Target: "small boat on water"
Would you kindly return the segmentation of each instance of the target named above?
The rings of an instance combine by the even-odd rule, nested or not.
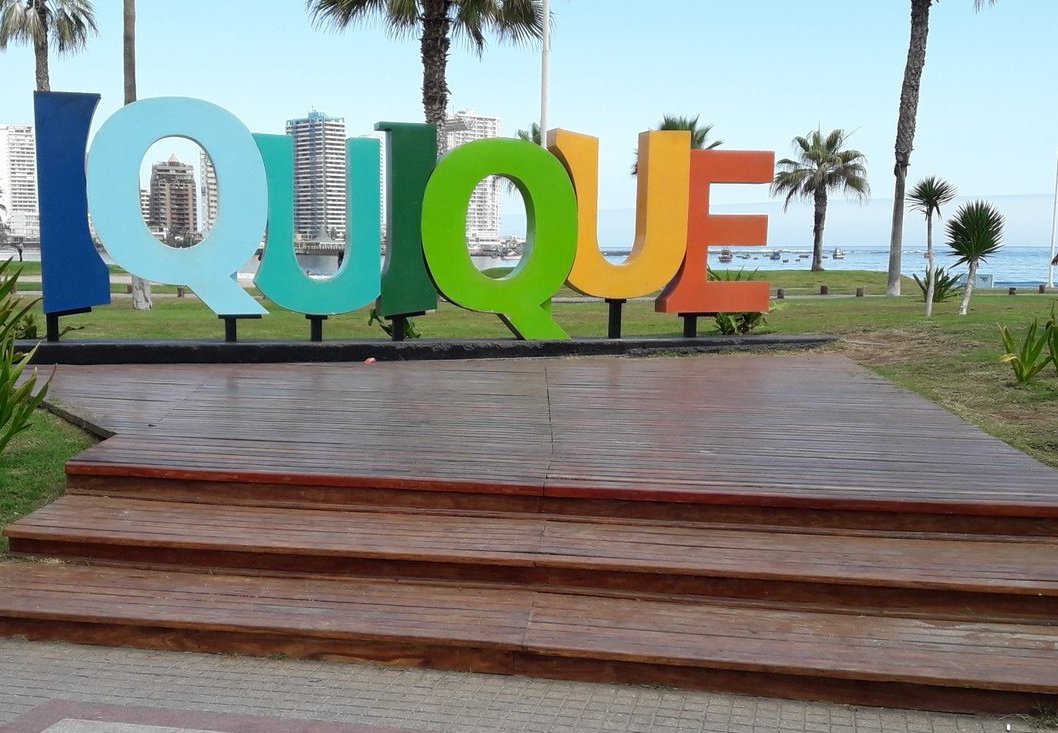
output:
[[[770,256],[770,260],[777,261],[782,258],[782,254],[781,250],[774,250]]]
[[[730,249],[726,248],[721,250],[719,258],[719,262],[724,263],[729,263],[733,261],[734,257]]]
[[[832,253],[832,257],[834,260],[845,259],[846,255],[845,251],[839,248],[835,248]]]

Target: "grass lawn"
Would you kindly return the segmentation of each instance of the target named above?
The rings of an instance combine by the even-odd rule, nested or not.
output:
[[[33,416],[31,428],[17,436],[0,458],[0,527],[46,504],[62,494],[64,486],[64,465],[69,458],[93,444],[96,438],[45,411],[39,411]],[[8,544],[6,538],[0,538],[0,554],[6,552]]]
[[[980,291],[974,295],[969,316],[955,316],[956,299],[937,305],[933,319],[925,320],[919,297],[834,297],[864,286],[869,293],[884,293],[885,273],[849,272],[782,272],[771,273],[773,287],[817,292],[820,284],[830,285],[831,297],[793,298],[778,302],[763,331],[777,333],[820,333],[841,336],[841,344],[833,348],[900,385],[942,405],[991,434],[1050,465],[1058,467],[1058,370],[1051,365],[1029,386],[1016,386],[1009,366],[998,361],[1003,351],[996,324],[1006,324],[1020,339],[1033,317],[1046,321],[1058,297],[1027,292],[1011,297],[1004,291]],[[51,416],[38,413],[31,430],[19,437],[0,462],[0,526],[61,494],[64,460],[93,442],[91,437]],[[61,320],[63,324],[79,328],[65,339],[128,338],[222,340],[223,324],[195,298],[159,297],[153,312],[135,313],[128,299],[116,299],[113,305]],[[443,302],[437,312],[414,320],[424,338],[451,339],[511,338],[511,334],[494,315],[468,312]],[[239,328],[240,340],[306,340],[309,322],[302,316],[265,303],[271,313],[260,320],[243,321]],[[608,306],[599,301],[554,303],[555,318],[573,338],[605,336]],[[652,302],[627,302],[623,331],[628,335],[681,335],[682,323],[676,316],[654,313]],[[328,339],[385,339],[377,325],[369,327],[367,309],[327,320],[324,333]],[[903,292],[918,294],[917,286],[908,281]],[[707,333],[712,326],[703,318],[699,332]]]

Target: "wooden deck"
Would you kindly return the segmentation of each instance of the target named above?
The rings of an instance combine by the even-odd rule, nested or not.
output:
[[[1023,711],[1058,700],[1058,473],[838,356],[800,355],[648,359],[597,359],[193,367],[60,367],[52,394],[64,408],[112,437],[69,462],[69,495],[6,529],[13,552],[78,562],[0,564],[0,632],[74,641],[334,658],[610,681],[646,682],[852,702],[964,710]]]

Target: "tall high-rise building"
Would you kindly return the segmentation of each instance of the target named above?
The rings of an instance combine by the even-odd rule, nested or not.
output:
[[[218,213],[219,201],[217,179],[215,169],[209,156],[204,150],[200,150],[200,192],[202,227],[203,236],[207,235],[215,225]]]
[[[31,125],[0,125],[0,203],[4,208],[0,215],[13,236],[35,239],[39,236],[39,219],[34,132]]]
[[[383,132],[373,132],[360,135],[361,138],[368,138],[378,140],[380,153],[379,162],[380,169],[379,178],[379,189],[380,193],[379,202],[379,213],[382,237],[385,242],[387,231],[387,203],[388,199],[387,184],[388,177],[386,169],[388,157],[387,154],[387,135]]]
[[[141,214],[145,222],[150,220],[150,190],[141,188],[139,193],[140,209]]]
[[[162,229],[167,236],[188,238],[198,233],[197,196],[193,165],[182,163],[174,154],[168,161],[155,163],[152,167],[150,183],[149,210],[148,222],[149,227]]]
[[[295,232],[313,239],[321,234],[335,238],[344,237],[346,226],[346,181],[345,126],[344,119],[329,117],[313,109],[305,118],[287,120],[285,133],[294,137]]]
[[[468,208],[466,234],[471,243],[478,241],[497,241],[499,237],[501,212],[500,177],[490,176],[478,184],[473,193]],[[479,115],[470,110],[460,110],[446,120],[445,131],[444,150],[450,150],[458,146],[472,141],[498,137],[501,131],[502,118],[490,116]]]

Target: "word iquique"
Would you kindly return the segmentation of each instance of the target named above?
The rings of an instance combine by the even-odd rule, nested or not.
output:
[[[387,249],[379,271],[381,231],[379,139],[347,139],[347,250],[340,269],[330,278],[310,278],[298,264],[294,252],[294,150],[291,136],[251,133],[235,116],[213,103],[189,98],[153,98],[126,105],[105,121],[88,147],[88,134],[99,94],[37,92],[35,104],[44,311],[58,316],[110,303],[109,276],[87,229],[89,213],[105,250],[115,262],[133,274],[154,282],[188,287],[219,316],[256,316],[268,311],[234,280],[239,267],[254,254],[264,233],[265,247],[254,282],[264,296],[282,308],[310,315],[333,315],[357,310],[374,302],[384,318],[423,313],[436,309],[439,295],[466,309],[497,314],[522,339],[562,339],[568,336],[551,316],[550,300],[564,283],[585,295],[619,301],[663,291],[654,303],[657,312],[685,314],[768,310],[769,285],[758,281],[708,281],[707,247],[767,244],[767,216],[716,215],[709,212],[710,185],[717,183],[770,183],[775,154],[764,151],[692,150],[687,131],[653,131],[640,134],[635,239],[628,260],[618,265],[604,259],[597,242],[598,139],[561,129],[548,132],[548,149],[517,139],[487,139],[464,144],[438,159],[436,129],[421,123],[378,122],[387,147]],[[150,234],[140,210],[140,165],[150,146],[167,136],[189,138],[207,151],[216,172],[219,208],[215,225],[203,241],[189,248],[170,248]],[[465,233],[467,207],[476,184],[492,174],[510,178],[523,198],[527,219],[525,251],[518,265],[505,277],[491,278],[478,271],[468,254]]]

